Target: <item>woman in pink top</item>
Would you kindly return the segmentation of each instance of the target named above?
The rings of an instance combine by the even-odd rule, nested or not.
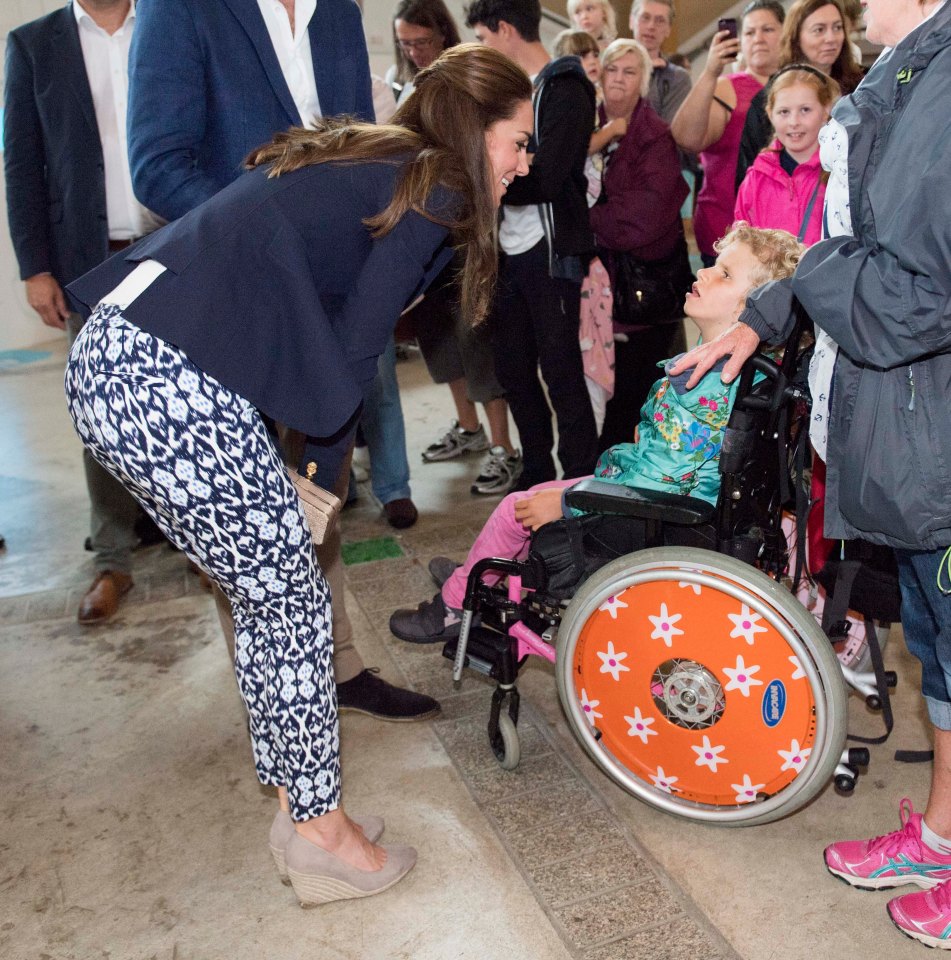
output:
[[[777,137],[771,145],[760,152],[740,186],[734,211],[734,219],[746,221],[755,227],[784,229],[797,236],[800,241],[810,245],[820,240],[825,181],[819,158],[818,136],[840,94],[838,83],[820,71],[807,65],[794,64],[780,70],[772,81],[767,102],[767,114]]]
[[[740,138],[750,101],[778,68],[784,8],[777,0],[754,0],[743,10],[740,37],[735,40],[726,30],[715,33],[704,71],[671,122],[671,131],[677,144],[685,150],[699,154],[704,173],[703,185],[697,199],[694,214],[694,227],[698,246],[706,267],[715,261],[714,242],[726,232],[732,222],[735,199],[734,178]],[[721,76],[725,68],[741,51],[747,71]]]

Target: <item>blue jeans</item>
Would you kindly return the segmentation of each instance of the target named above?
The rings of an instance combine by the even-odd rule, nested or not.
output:
[[[947,549],[943,547],[934,551],[912,551],[896,549],[902,602],[901,617],[906,644],[909,650],[922,663],[922,690],[931,720],[935,727],[942,730],[951,730],[951,595],[942,594],[937,585],[937,573]]]
[[[396,353],[394,340],[391,338],[379,361],[379,373],[365,396],[361,424],[362,430],[368,446],[371,472],[371,486],[374,494],[384,505],[394,500],[412,497],[409,482],[410,471],[406,451],[405,428],[396,373]]]

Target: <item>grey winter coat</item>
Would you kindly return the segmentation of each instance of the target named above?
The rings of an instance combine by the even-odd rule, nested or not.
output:
[[[741,319],[767,341],[781,340],[790,327],[789,300],[793,294],[840,346],[835,370],[829,428],[826,512],[826,535],[835,538],[857,538],[908,549],[932,550],[951,544],[951,2],[876,63],[856,91],[839,102],[832,113],[849,134],[849,188],[853,235],[821,241],[806,252],[792,280],[765,285],[752,295]]]

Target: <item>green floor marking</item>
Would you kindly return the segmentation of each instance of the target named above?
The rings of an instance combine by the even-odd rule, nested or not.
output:
[[[383,537],[366,540],[346,543],[342,544],[342,556],[345,565],[353,565],[367,562],[401,557],[405,554],[395,539],[391,537]]]

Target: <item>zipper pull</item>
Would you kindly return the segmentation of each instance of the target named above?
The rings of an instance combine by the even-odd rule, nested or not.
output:
[[[907,409],[912,412],[915,410],[915,387],[913,373],[913,368],[909,366],[908,371],[908,379],[911,393],[909,403]]]

